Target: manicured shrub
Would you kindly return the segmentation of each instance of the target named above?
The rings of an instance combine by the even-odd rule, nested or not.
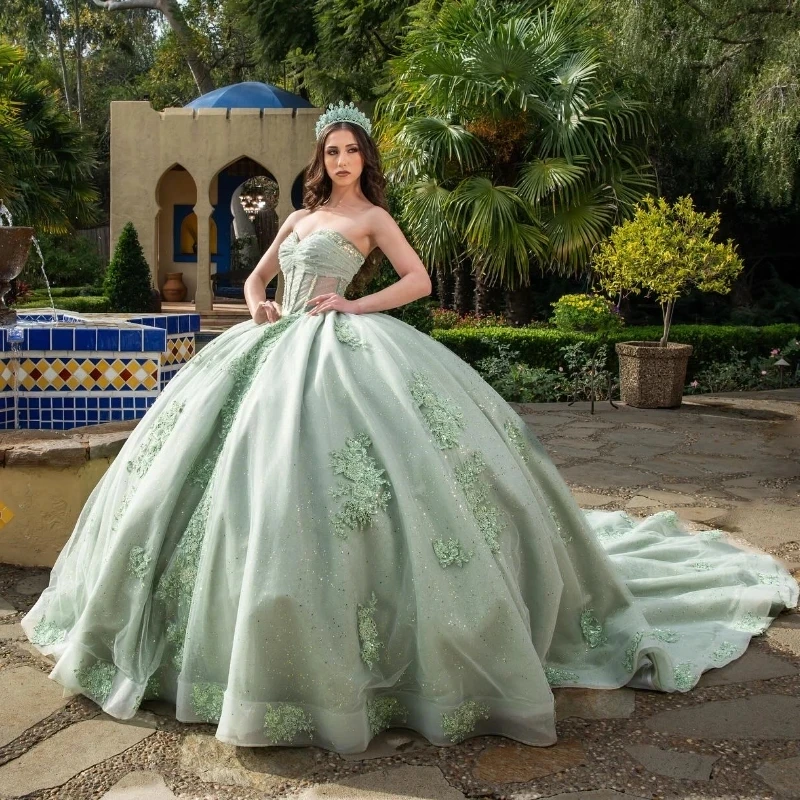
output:
[[[123,229],[115,248],[114,254],[106,272],[104,287],[112,312],[145,312],[151,310],[153,301],[153,289],[150,268],[146,260],[133,224],[129,221]]]
[[[623,319],[615,310],[611,301],[599,295],[577,294],[566,294],[553,303],[553,313],[550,321],[558,330],[592,332],[618,330],[624,323]]]
[[[103,296],[78,296],[72,297],[68,296],[54,297],[54,303],[57,309],[68,311],[91,313],[103,313],[112,311],[110,304],[109,299]],[[17,309],[25,309],[46,307],[50,304],[46,297],[32,300],[17,305]]]

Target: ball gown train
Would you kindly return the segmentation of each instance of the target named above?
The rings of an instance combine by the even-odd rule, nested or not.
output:
[[[512,409],[472,368],[436,341],[387,314],[305,313],[307,299],[323,292],[343,292],[364,261],[360,252],[342,234],[323,228],[301,239],[291,233],[278,251],[285,282],[284,316],[273,324],[241,323],[217,337],[180,371],[137,427],[91,495],[52,572],[50,584],[21,624],[31,641],[56,660],[51,678],[94,699],[108,714],[129,719],[146,697],[173,701],[179,721],[214,723],[220,740],[246,746],[311,744],[342,752],[361,752],[381,729],[408,726],[441,746],[489,732],[539,746],[555,742],[553,687],[643,687],[671,692],[690,690],[702,672],[735,660],[781,609],[798,603],[798,583],[769,555],[739,550],[719,532],[688,534],[671,511],[637,521],[621,512],[582,511],[540,444]]]

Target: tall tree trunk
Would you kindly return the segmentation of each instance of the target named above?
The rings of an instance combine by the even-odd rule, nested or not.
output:
[[[83,116],[84,108],[82,78],[82,38],[80,18],[80,0],[75,0],[74,4],[75,16],[75,45],[76,67],[76,96],[78,120],[80,126],[83,126]]]
[[[95,5],[109,11],[136,9],[143,9],[156,10],[163,14],[175,35],[181,50],[194,79],[200,93],[205,94],[214,90],[215,86],[208,67],[202,59],[192,41],[192,33],[184,18],[179,6],[176,0],[93,0]]]
[[[468,260],[459,261],[454,270],[454,284],[453,301],[454,309],[459,315],[463,315],[469,312],[472,307],[471,288],[472,290],[471,270]]]
[[[451,309],[453,305],[452,293],[453,289],[453,274],[447,270],[442,266],[438,266],[435,271],[436,281],[436,288],[440,309]]]
[[[506,313],[511,324],[516,327],[520,327],[528,324],[533,319],[533,308],[531,300],[533,293],[532,287],[528,286],[522,286],[505,292]]]
[[[52,2],[52,0],[48,0],[45,9],[48,26],[56,40],[64,93],[64,97],[67,113],[70,113],[72,108],[65,54],[65,48],[61,24],[60,14]]]
[[[490,292],[485,273],[481,272],[479,267],[474,274],[474,311],[477,316],[485,316],[489,311],[489,300]]]

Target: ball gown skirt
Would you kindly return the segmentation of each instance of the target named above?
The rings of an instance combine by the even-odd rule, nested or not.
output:
[[[555,742],[553,687],[634,687],[683,692],[693,688],[703,671],[734,661],[780,610],[798,603],[798,583],[769,555],[740,550],[719,531],[688,534],[671,511],[636,521],[622,512],[582,511],[541,445],[509,405],[468,365],[435,340],[385,313],[308,315],[305,302],[316,294],[344,290],[363,262],[363,255],[342,235],[323,228],[301,240],[292,233],[279,248],[285,283],[284,317],[271,324],[240,323],[213,340],[175,376],[135,430],[90,497],[52,572],[50,584],[21,624],[32,642],[56,660],[51,678],[89,697],[115,718],[129,719],[147,697],[172,701],[180,721],[214,723],[219,740],[245,746],[310,744],[345,753],[360,752],[385,727],[411,727],[439,746],[484,734],[502,735],[536,746]]]

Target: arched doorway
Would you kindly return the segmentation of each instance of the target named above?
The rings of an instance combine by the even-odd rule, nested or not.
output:
[[[243,287],[244,281],[273,240],[279,227],[276,209],[279,198],[279,189],[277,181],[270,171],[258,162],[248,157],[242,157],[227,165],[216,174],[210,186],[211,203],[214,208],[212,215],[218,232],[218,253],[216,262],[212,264],[212,283],[215,297],[220,300],[243,300]],[[277,277],[270,286],[269,296],[274,296]]]
[[[198,242],[197,217],[194,210],[197,200],[197,190],[194,178],[181,164],[176,163],[163,173],[156,186],[157,216],[157,274],[153,277],[160,291],[170,273],[181,273],[183,282],[187,289],[186,299],[191,300],[195,297],[197,282],[197,252]],[[209,232],[212,262],[217,256],[217,228],[212,219]]]

